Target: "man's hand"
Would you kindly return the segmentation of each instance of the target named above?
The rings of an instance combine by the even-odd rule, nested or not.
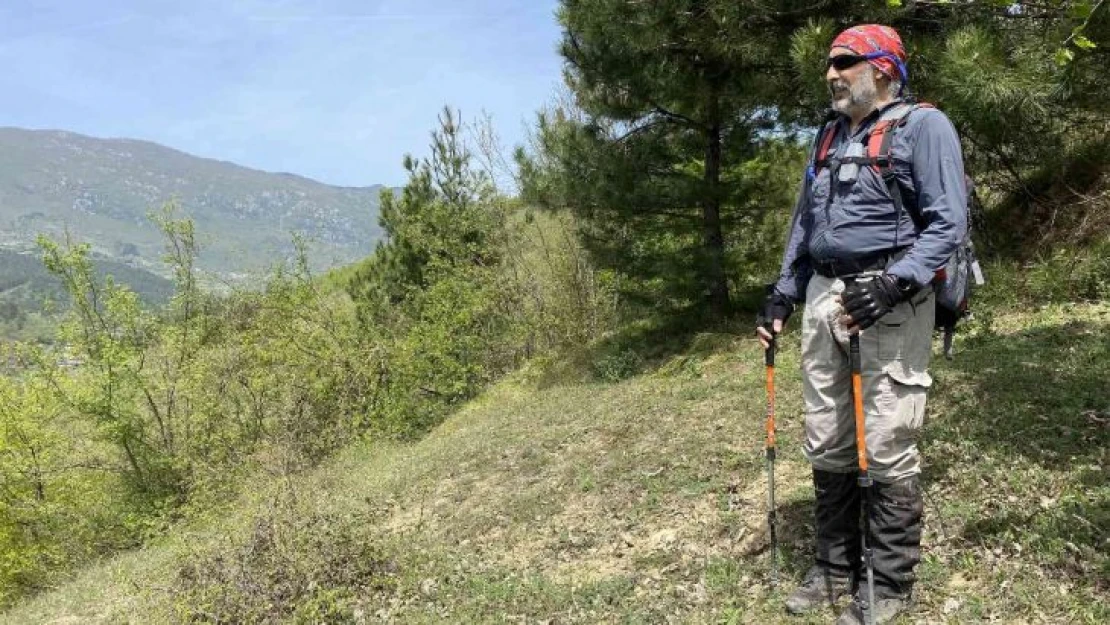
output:
[[[842,319],[851,333],[871,327],[879,319],[891,311],[897,304],[910,298],[917,291],[914,287],[892,275],[885,273],[871,280],[851,282],[839,297],[846,314]]]
[[[781,333],[786,321],[794,310],[794,304],[791,299],[778,293],[773,287],[768,287],[768,294],[761,309],[757,315],[757,335],[764,349],[768,349],[775,335]]]

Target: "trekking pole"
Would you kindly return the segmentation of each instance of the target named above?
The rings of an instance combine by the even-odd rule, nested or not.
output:
[[[869,533],[869,515],[871,508],[871,489],[873,482],[869,475],[866,441],[865,418],[862,387],[862,373],[859,332],[850,335],[850,353],[852,390],[855,414],[855,424],[859,469],[858,484],[862,491],[863,507],[862,538],[862,556],[867,578],[867,594],[866,617],[868,625],[874,625],[874,582],[873,553],[870,546]]]
[[[767,329],[773,334],[765,353],[767,404],[766,431],[766,449],[768,492],[768,522],[770,541],[770,578],[771,586],[776,586],[778,581],[777,558],[777,544],[774,469],[776,451],[775,432],[775,401],[774,368],[776,341],[771,324],[767,324]]]

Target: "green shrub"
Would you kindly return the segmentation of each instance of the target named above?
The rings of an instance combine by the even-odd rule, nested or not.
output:
[[[985,264],[987,285],[975,292],[972,306],[976,314],[992,308],[1085,301],[1100,301],[1110,298],[1110,240],[1089,247],[1061,248],[1023,263],[1012,261],[996,261]]]
[[[593,362],[592,367],[594,374],[599,380],[607,382],[617,382],[633,376],[642,369],[644,362],[643,356],[634,348],[624,348],[616,351],[602,354]]]
[[[1046,257],[1039,259],[1027,267],[1026,288],[1031,298],[1049,302],[1080,301],[1095,301],[1110,297],[1110,240],[1087,248],[1060,248]]]

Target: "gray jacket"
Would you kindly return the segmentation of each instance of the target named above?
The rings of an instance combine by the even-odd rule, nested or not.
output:
[[[806,286],[813,273],[812,261],[851,260],[905,247],[906,254],[887,268],[887,272],[922,286],[927,285],[963,239],[967,228],[967,200],[960,142],[952,124],[941,111],[931,108],[919,108],[910,113],[904,126],[895,130],[891,151],[894,169],[906,205],[899,219],[889,191],[880,174],[869,167],[861,167],[856,181],[852,184],[832,181],[829,167],[822,168],[815,177],[808,176],[797,200],[776,291],[797,301],[804,301]],[[842,115],[834,121],[836,134],[829,151],[830,158],[848,145],[849,118]],[[877,111],[856,129],[850,141],[864,141],[882,111]]]

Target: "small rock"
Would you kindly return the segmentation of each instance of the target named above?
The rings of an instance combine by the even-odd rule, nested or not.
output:
[[[945,614],[951,614],[959,609],[961,602],[959,599],[954,598],[950,598],[945,601],[941,611]]]
[[[664,529],[654,534],[650,540],[651,544],[657,549],[670,547],[677,541],[677,532],[673,529]]]

